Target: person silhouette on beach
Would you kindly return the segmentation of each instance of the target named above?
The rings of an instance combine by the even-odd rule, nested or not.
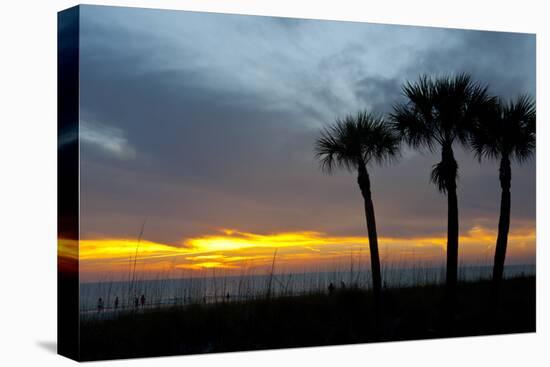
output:
[[[145,304],[145,297],[143,293],[140,298],[141,307],[143,308]]]
[[[134,301],[134,307],[137,308],[139,307],[139,300],[137,296],[135,296]]]
[[[329,294],[333,294],[333,293],[335,289],[335,287],[333,283],[331,281],[328,287],[328,290]]]
[[[119,299],[117,295],[114,301],[114,306],[115,310],[117,310],[119,305]]]
[[[104,307],[104,303],[101,297],[98,300],[97,305],[98,313],[102,312]]]

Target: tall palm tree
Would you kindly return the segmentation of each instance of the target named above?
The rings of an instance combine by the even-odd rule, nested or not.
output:
[[[385,122],[383,118],[364,111],[355,116],[349,115],[343,119],[339,119],[331,126],[323,130],[316,143],[315,149],[317,158],[321,161],[321,167],[325,172],[330,173],[336,168],[342,168],[358,173],[357,180],[363,198],[369,242],[374,299],[377,325],[380,321],[381,307],[381,290],[382,286],[378,242],[373,201],[372,200],[371,185],[368,168],[372,164],[381,164],[396,158],[399,153],[399,139],[389,124]]]
[[[496,297],[503,275],[510,222],[511,200],[511,161],[515,161],[521,164],[532,157],[535,151],[536,135],[536,109],[534,100],[528,96],[520,96],[516,100],[512,100],[507,103],[498,100],[489,107],[484,115],[473,127],[470,139],[470,143],[479,160],[483,158],[500,160],[499,175],[501,190],[501,197],[500,212],[493,270],[493,280]]]
[[[436,78],[421,76],[418,81],[405,83],[402,90],[407,102],[395,105],[391,116],[395,127],[404,141],[414,148],[423,148],[430,151],[441,150],[441,161],[433,166],[431,174],[431,180],[442,194],[446,194],[448,207],[446,282],[448,306],[452,307],[454,297],[456,292],[459,238],[459,221],[457,199],[457,181],[458,165],[455,159],[453,149],[454,143],[467,144],[469,127],[473,124],[483,107],[492,100],[487,93],[487,87],[472,81],[469,75],[460,74],[453,77],[447,76]]]

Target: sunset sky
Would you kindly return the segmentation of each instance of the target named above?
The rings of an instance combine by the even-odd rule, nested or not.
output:
[[[80,253],[82,280],[117,278],[128,272],[129,263],[138,248],[138,270],[145,276],[161,272],[169,276],[196,274],[211,270],[228,272],[270,266],[276,248],[278,268],[289,271],[331,269],[350,262],[350,255],[362,266],[368,267],[368,246],[362,200],[354,175],[343,171],[327,176],[321,172],[312,149],[320,129],[338,118],[365,108],[377,113],[390,113],[392,104],[401,100],[400,85],[421,75],[466,72],[490,86],[490,91],[506,98],[525,93],[535,95],[535,35],[325,21],[88,6],[81,6],[81,38],[80,42],[81,234]],[[445,257],[446,229],[446,200],[428,180],[431,168],[440,155],[405,150],[399,162],[391,166],[370,168],[382,262],[440,263]],[[477,161],[472,154],[456,146],[459,167],[460,260],[465,263],[490,262],[493,256],[500,197],[497,163]],[[513,164],[511,224],[508,263],[533,263],[535,254],[535,159],[521,166]],[[143,237],[138,247],[136,243],[144,222]]]

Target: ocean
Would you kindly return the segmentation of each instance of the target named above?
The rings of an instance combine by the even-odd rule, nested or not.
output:
[[[330,284],[336,289],[346,287],[358,287],[366,289],[371,287],[371,271],[316,272],[236,276],[147,280],[80,283],[80,311],[82,315],[97,314],[99,297],[103,303],[103,312],[134,309],[138,297],[139,309],[176,305],[186,305],[196,303],[205,303],[239,301],[269,296],[292,296],[310,293],[327,292]],[[445,278],[445,267],[429,268],[416,268],[394,268],[382,270],[383,287],[401,287],[443,283]],[[492,266],[464,266],[459,269],[459,280],[464,281],[472,281],[490,279],[492,272]],[[535,275],[535,265],[507,265],[505,269],[505,277],[514,277],[522,275]],[[145,302],[142,308],[140,301],[142,294]],[[115,308],[115,300],[118,296],[118,306]]]

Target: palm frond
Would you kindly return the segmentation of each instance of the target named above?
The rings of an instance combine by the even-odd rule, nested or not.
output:
[[[400,141],[390,125],[380,116],[371,114],[366,111],[361,111],[354,115],[349,115],[342,119],[337,119],[335,123],[321,131],[321,136],[316,140],[315,153],[323,171],[330,173],[336,168],[343,168],[349,170],[357,169],[359,165],[365,165],[372,161],[381,164],[394,160],[399,154]]]
[[[317,139],[315,147],[315,153],[321,164],[321,169],[330,174],[336,168],[344,168],[350,170],[355,168],[356,162],[354,158],[357,154],[353,153],[347,138],[348,132],[346,129],[346,122],[343,120],[337,120],[335,124],[329,127],[324,128],[321,132],[321,136]]]
[[[431,123],[425,119],[425,114],[419,112],[419,110],[406,104],[398,104],[393,106],[393,112],[390,116],[392,122],[393,128],[403,141],[415,149],[426,147],[429,151],[433,151],[434,145],[433,131],[431,129]]]
[[[521,163],[531,158],[534,154],[536,147],[536,105],[533,98],[527,95],[523,95],[517,98],[515,102],[510,102],[509,106],[505,114],[509,125],[513,127],[513,139],[510,139],[511,154],[512,158]]]
[[[530,97],[525,95],[517,98],[506,103],[499,99],[495,100],[493,104],[482,113],[470,131],[469,140],[471,146],[476,155],[480,160],[484,157],[488,159],[497,159],[503,156],[513,159],[521,163],[533,156],[535,150],[536,138],[536,109],[534,100]]]
[[[452,160],[447,160],[443,159],[442,161],[432,166],[431,180],[436,186],[440,192],[445,194],[449,185],[454,184],[457,176],[458,168],[456,161]],[[450,182],[451,179],[453,182]]]

